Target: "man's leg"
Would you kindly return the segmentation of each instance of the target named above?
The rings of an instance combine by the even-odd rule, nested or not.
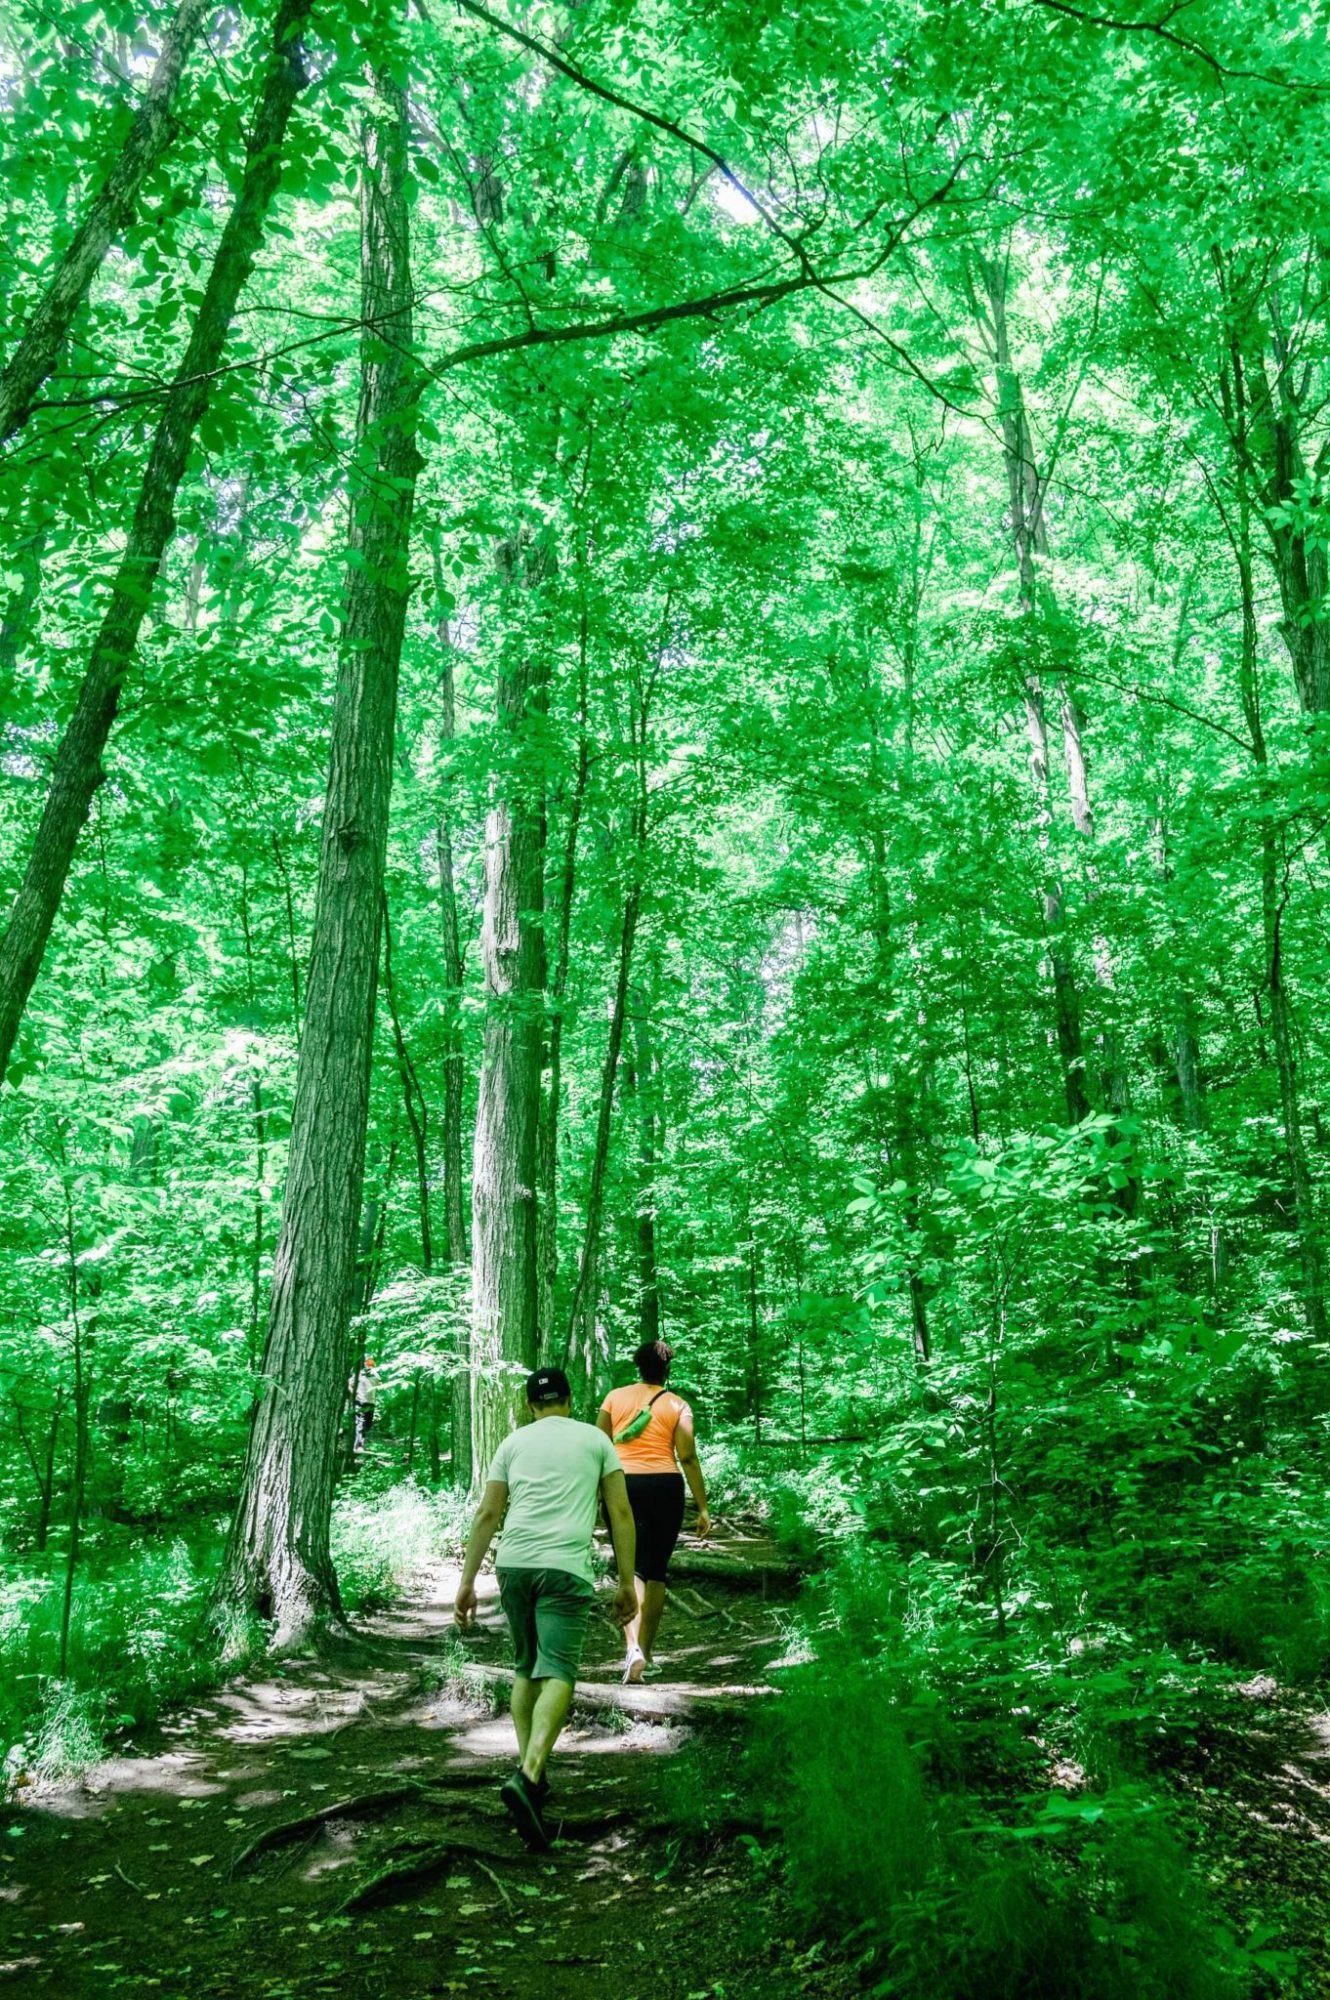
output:
[[[519,1673],[515,1677],[512,1690],[510,1705],[517,1738],[520,1762],[525,1761],[532,1727],[532,1720],[541,1683],[536,1683],[526,1676]]]
[[[573,1692],[572,1683],[552,1677],[528,1685],[534,1690],[535,1698],[528,1727],[528,1736],[522,1751],[522,1772],[531,1784],[538,1784],[543,1775],[549,1756],[562,1730],[570,1708]]]

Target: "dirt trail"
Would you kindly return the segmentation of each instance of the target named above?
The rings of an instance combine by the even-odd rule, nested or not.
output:
[[[725,1551],[740,1575],[682,1574],[667,1613],[657,1678],[637,1690],[620,1686],[618,1633],[596,1618],[570,1727],[551,1767],[555,1852],[538,1860],[525,1854],[496,1796],[515,1759],[510,1721],[493,1703],[507,1679],[507,1649],[492,1576],[484,1579],[479,1632],[463,1643],[450,1623],[456,1570],[434,1570],[343,1659],[292,1662],[263,1676],[239,1679],[137,1738],[78,1787],[3,1809],[0,1845],[0,1991],[79,2000],[151,1993],[165,2000],[298,2000],[327,1993],[390,2000],[454,1993],[596,2000],[767,2000],[773,1994],[842,1991],[839,1981],[773,1938],[774,1893],[745,1846],[752,1818],[741,1794],[735,1743],[748,1714],[771,1694],[766,1672],[785,1652],[792,1584],[764,1544],[732,1540]]]
[[[1256,1923],[1268,1923],[1280,1949],[1292,1954],[1278,1990],[1330,1999],[1330,1715],[1307,1695],[1282,1688],[1263,1674],[1240,1688],[1221,1719],[1212,1720],[1168,1762],[1171,1781],[1196,1814],[1204,1864],[1235,1931],[1246,1936]]]

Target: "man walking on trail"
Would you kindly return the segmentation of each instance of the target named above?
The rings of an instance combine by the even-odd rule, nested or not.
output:
[[[538,1852],[551,1844],[541,1813],[547,1792],[546,1763],[568,1715],[594,1596],[591,1548],[599,1500],[604,1499],[619,1576],[613,1611],[621,1627],[638,1613],[634,1579],[635,1531],[624,1476],[611,1441],[593,1425],[571,1420],[571,1385],[562,1369],[541,1369],[529,1376],[525,1390],[533,1422],[508,1435],[495,1453],[469,1538],[455,1604],[455,1621],[464,1630],[475,1621],[475,1579],[497,1529],[503,1523],[496,1561],[501,1601],[512,1635],[517,1663],[511,1703],[519,1750],[519,1768],[501,1787],[501,1798],[528,1847]]]
[[[364,1451],[370,1429],[374,1421],[379,1382],[378,1370],[373,1359],[366,1355],[358,1372],[354,1370],[348,1382],[348,1394],[352,1399],[354,1415],[353,1457],[359,1458]]]

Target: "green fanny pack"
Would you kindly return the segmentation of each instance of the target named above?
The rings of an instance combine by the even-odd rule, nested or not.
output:
[[[642,1434],[648,1426],[655,1403],[667,1392],[663,1388],[638,1410],[625,1426],[612,1434],[612,1442],[616,1445],[634,1440]]]

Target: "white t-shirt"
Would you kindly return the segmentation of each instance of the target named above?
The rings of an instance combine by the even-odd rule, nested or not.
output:
[[[534,1421],[505,1437],[495,1454],[487,1478],[507,1484],[510,1495],[495,1559],[498,1568],[551,1568],[566,1571],[589,1583],[593,1581],[591,1550],[601,1480],[620,1469],[618,1456],[609,1438],[595,1425],[551,1415]]]

